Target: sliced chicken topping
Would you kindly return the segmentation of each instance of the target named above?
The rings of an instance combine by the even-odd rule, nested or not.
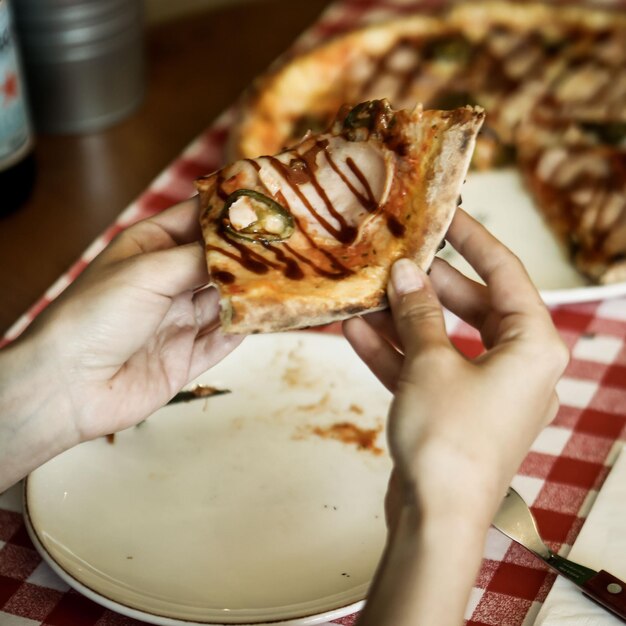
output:
[[[230,224],[237,230],[242,230],[254,222],[258,219],[256,211],[254,209],[252,201],[249,197],[242,196],[230,205],[229,212],[229,216]]]
[[[294,150],[283,153],[275,157],[262,157],[258,159],[260,181],[273,196],[284,198],[289,210],[311,236],[354,241],[361,226],[386,201],[393,178],[394,168],[394,154],[385,148],[380,141],[371,138],[367,141],[350,141],[340,136],[323,135],[313,140],[306,140]]]

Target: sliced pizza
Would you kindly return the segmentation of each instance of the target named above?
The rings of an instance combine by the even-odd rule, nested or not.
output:
[[[443,239],[455,210],[484,113],[480,108],[465,107],[451,111],[393,110],[386,101],[375,100],[342,109],[330,130],[319,134],[308,134],[296,145],[273,156],[243,159],[197,181],[201,204],[201,222],[211,280],[220,292],[222,328],[229,333],[247,333],[277,331],[318,325],[386,307],[385,291],[391,264],[400,257],[412,258],[422,267],[427,269]]]

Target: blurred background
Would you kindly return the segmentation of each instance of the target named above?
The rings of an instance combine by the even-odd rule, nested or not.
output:
[[[16,185],[4,178],[0,160],[0,337],[11,326],[115,219],[190,142],[239,97],[243,90],[330,4],[330,0],[75,0],[13,0],[14,19],[22,50],[33,123],[29,130],[33,140],[22,144],[29,158],[23,159]],[[11,208],[8,201],[10,187],[29,192]],[[0,0],[0,15],[8,1]],[[96,111],[96,104],[108,110]],[[118,82],[105,80],[113,75]],[[142,14],[139,22],[135,9]],[[0,72],[0,95],[3,86]]]
[[[236,3],[249,2],[257,2],[263,0],[177,0],[175,3],[170,0],[143,0],[143,4],[147,22],[151,23],[168,20],[176,17],[218,8],[227,5],[232,5]],[[299,1],[303,4],[302,0]]]

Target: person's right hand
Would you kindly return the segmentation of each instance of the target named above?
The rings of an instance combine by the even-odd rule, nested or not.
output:
[[[412,262],[401,258],[392,268],[388,294],[391,311],[345,321],[344,334],[368,366],[394,394],[387,430],[394,469],[387,499],[387,512],[391,534],[359,626],[461,625],[465,608],[480,563],[485,535],[507,487],[533,441],[543,427],[554,418],[559,404],[554,388],[568,361],[568,353],[553,325],[549,314],[519,260],[472,218],[459,209],[446,238],[470,263],[486,284],[471,281],[440,259],[434,261],[430,278]],[[480,331],[486,350],[479,358],[469,359],[458,352],[446,334],[442,304]]]
[[[460,502],[481,503],[485,519],[490,521],[508,484],[540,429],[554,418],[559,404],[554,388],[568,361],[568,353],[555,329],[548,312],[519,260],[472,218],[459,209],[446,238],[467,259],[487,285],[482,285],[463,276],[440,258],[435,260],[429,277],[405,258],[393,265],[388,293],[392,314],[374,314],[365,320],[357,318],[345,322],[345,334],[355,349],[384,384],[396,394],[389,418],[388,432],[391,454],[405,486],[418,489],[431,506],[450,507],[450,497]],[[441,304],[479,330],[487,351],[473,361],[458,353],[446,334]]]

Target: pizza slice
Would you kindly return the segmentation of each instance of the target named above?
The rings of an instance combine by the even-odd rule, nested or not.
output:
[[[322,134],[309,134],[297,145],[276,155],[240,160],[197,181],[201,205],[201,221],[211,282],[220,290],[222,328],[229,333],[270,332],[318,325],[386,307],[385,290],[392,262],[402,257],[412,258],[426,270],[441,243],[455,211],[476,138],[484,117],[482,109],[467,107],[451,111],[393,110],[387,102],[377,100],[342,109],[330,129]]]

